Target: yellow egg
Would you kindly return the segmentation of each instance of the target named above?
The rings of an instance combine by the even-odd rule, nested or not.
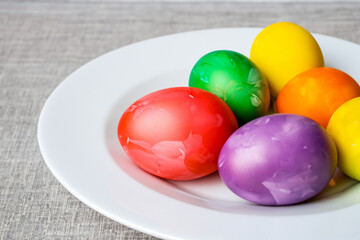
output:
[[[298,74],[306,70],[316,67],[324,67],[324,61],[323,56],[319,46],[315,39],[307,30],[296,24],[288,22],[280,22],[271,25],[262,30],[255,39],[251,47],[250,58],[260,69],[267,76],[270,88],[271,95],[276,97],[284,85],[290,80]]]
[[[338,151],[338,166],[344,173],[350,177],[360,181],[360,96],[345,103],[338,108],[334,113],[330,119],[327,129],[330,136],[334,141],[337,147]]]

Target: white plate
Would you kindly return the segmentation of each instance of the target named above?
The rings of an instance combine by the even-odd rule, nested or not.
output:
[[[166,181],[145,173],[130,161],[122,149],[117,138],[117,125],[122,113],[132,102],[146,94],[159,89],[174,86],[186,86],[192,66],[202,55],[212,50],[225,49],[235,50],[248,56],[252,41],[261,29],[254,28],[217,29],[183,33],[162,37],[133,44],[108,53],[86,64],[72,74],[56,88],[47,101],[41,113],[38,128],[38,139],[41,151],[47,165],[58,180],[75,196],[93,209],[114,220],[130,227],[161,238],[172,239],[342,239],[359,239],[358,223],[360,218],[360,185],[337,172],[334,186],[328,186],[321,195],[310,201],[298,205],[283,207],[268,207],[252,204],[240,199],[227,189],[216,174],[197,180],[185,182]],[[343,70],[356,79],[360,79],[360,46],[340,39],[316,34],[315,36],[322,48],[327,66]]]

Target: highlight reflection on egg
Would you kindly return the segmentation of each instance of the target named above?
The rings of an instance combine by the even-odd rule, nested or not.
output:
[[[186,87],[176,87],[157,91],[147,95],[136,101],[123,113],[118,126],[118,135],[120,143],[127,154],[139,167],[150,173],[163,178],[175,180],[188,180],[198,178],[209,174],[217,170],[217,159],[222,146],[227,139],[238,127],[236,119],[230,108],[218,97],[211,93],[201,89]]]

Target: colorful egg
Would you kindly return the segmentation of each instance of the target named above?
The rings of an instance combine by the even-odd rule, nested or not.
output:
[[[359,181],[360,181],[360,96],[345,103],[338,108],[334,113],[330,119],[327,129],[330,136],[334,141],[337,147],[338,151],[338,165],[341,170],[348,176]]]
[[[322,127],[314,121],[303,116],[290,114],[273,114],[256,119],[239,128],[226,142],[221,151],[218,164],[220,176],[229,189],[242,198],[255,203],[265,205],[287,205],[302,202],[316,195],[329,183],[335,170],[337,162],[337,154],[335,145]]]
[[[251,47],[250,58],[264,73],[268,79],[271,95],[276,98],[282,88],[287,82],[298,74],[306,70],[316,67],[324,67],[324,59],[320,48],[316,40],[307,30],[296,24],[288,22],[280,22],[271,25],[263,29],[256,37]]]
[[[270,99],[270,96],[267,82],[264,76],[256,66],[248,58],[237,52],[224,50],[209,52],[201,58],[194,66],[191,72],[189,80],[189,86],[206,90],[216,95],[225,101],[234,113],[240,126],[247,122],[263,115],[268,111]]]
[[[236,119],[230,108],[218,97],[211,93],[201,89],[186,87],[176,87],[156,91],[141,98],[131,105],[123,114],[118,125],[118,136],[120,143],[128,156],[142,169],[152,174],[163,178],[175,180],[188,180],[202,177],[217,170],[217,161],[220,150],[226,140],[238,127]]]
[[[339,70],[332,68],[324,67],[322,68],[316,68],[308,70],[298,75],[285,85],[283,89],[281,90],[276,102],[276,109],[278,113],[288,113],[299,114],[313,119],[326,129],[329,119],[337,108],[350,99],[360,96],[360,88],[357,82],[349,75]]]

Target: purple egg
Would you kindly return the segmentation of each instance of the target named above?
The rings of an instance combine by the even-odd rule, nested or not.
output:
[[[292,114],[275,114],[261,117],[244,125],[231,135],[224,145],[220,153],[218,164],[220,176],[229,189],[242,198],[261,205],[287,205],[302,202],[318,194],[331,180],[337,164],[337,153],[335,145],[322,127],[314,121],[306,117]]]

